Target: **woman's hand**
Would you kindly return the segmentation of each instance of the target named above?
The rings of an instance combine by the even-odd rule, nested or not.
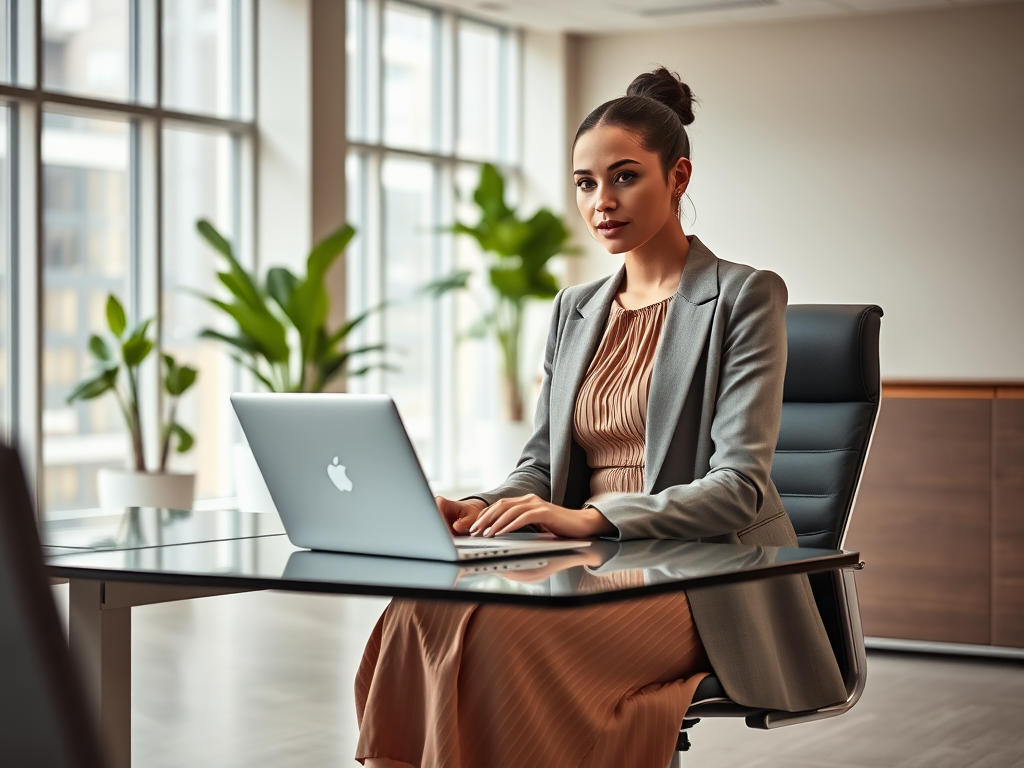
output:
[[[452,530],[457,535],[468,535],[471,526],[486,507],[486,502],[480,499],[471,499],[460,501],[448,499],[441,496],[435,496],[435,503]]]
[[[479,512],[469,529],[471,535],[489,537],[511,532],[528,525],[533,525],[542,530],[564,538],[582,539],[615,534],[616,529],[596,508],[569,509],[552,504],[533,494],[524,496],[502,499]]]
[[[579,566],[599,567],[605,563],[605,557],[591,547],[586,547],[581,551],[558,555],[544,565],[529,569],[509,570],[501,573],[502,577],[521,583],[530,583],[544,580],[549,578],[556,573]]]

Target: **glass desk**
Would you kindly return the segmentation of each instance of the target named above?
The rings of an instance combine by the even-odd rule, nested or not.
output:
[[[82,668],[115,768],[130,766],[131,608],[139,605],[264,589],[530,605],[555,609],[611,602],[703,586],[854,567],[859,561],[859,553],[819,549],[766,547],[653,540],[622,542],[599,541],[581,550],[461,564],[313,551],[297,548],[286,539],[278,516],[225,510],[207,512],[147,509],[88,510],[45,521],[40,532],[50,577],[70,582],[69,634],[71,648]],[[603,575],[629,570],[630,578],[603,579]]]

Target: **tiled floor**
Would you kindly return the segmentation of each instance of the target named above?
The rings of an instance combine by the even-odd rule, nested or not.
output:
[[[133,620],[133,764],[139,768],[261,768],[351,766],[356,734],[351,682],[366,638],[386,600],[272,593],[253,593],[137,608]],[[690,731],[694,747],[683,757],[684,768],[967,768],[1024,768],[1024,662],[874,652],[869,657],[869,686],[860,704],[848,714],[832,720],[764,732],[746,729],[742,722],[705,720]],[[66,600],[66,587],[56,590]]]

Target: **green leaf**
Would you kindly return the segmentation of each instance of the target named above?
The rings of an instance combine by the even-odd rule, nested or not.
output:
[[[170,394],[179,396],[192,387],[196,382],[198,375],[198,370],[190,366],[183,366],[178,369],[178,384]]]
[[[229,259],[233,259],[232,249],[230,244],[209,221],[205,219],[200,219],[196,225],[197,229],[201,236],[216,250],[225,256]]]
[[[540,269],[551,258],[562,252],[569,237],[569,232],[560,219],[548,209],[540,209],[525,225],[526,235],[521,243],[519,252],[527,269],[534,270]]]
[[[509,269],[495,268],[490,270],[490,282],[500,296],[513,300],[521,299],[529,295],[529,283],[526,275],[519,269]]]
[[[258,347],[261,354],[271,363],[287,362],[289,358],[285,327],[266,310],[259,312],[249,307],[236,304],[230,304],[211,298],[209,302],[234,318],[243,334],[251,338]]]
[[[127,323],[125,312],[123,307],[114,295],[110,294],[107,301],[106,312],[108,326],[111,331],[117,338],[121,338],[125,331]]]
[[[331,380],[342,371],[352,357],[365,354],[372,352],[383,351],[387,348],[385,344],[376,344],[374,345],[369,345],[346,351],[323,360],[318,367],[318,371],[322,385],[326,385]]]
[[[131,368],[138,367],[152,350],[154,345],[152,341],[143,337],[137,336],[133,336],[124,343],[122,350],[122,357],[126,365]]]
[[[90,335],[89,348],[93,355],[100,361],[106,363],[111,363],[114,359],[114,355],[110,348],[104,340],[96,334]]]
[[[445,277],[427,284],[421,289],[423,293],[437,297],[442,295],[452,290],[465,289],[473,273],[469,270],[455,270],[449,275]]]
[[[216,340],[237,348],[248,354],[258,354],[259,350],[258,344],[250,337],[243,335],[236,337],[227,336],[211,329],[205,329],[199,333],[199,337],[209,339]]]
[[[147,334],[152,323],[152,319],[147,319],[135,327],[130,334],[129,340],[144,338]]]
[[[362,376],[374,370],[379,370],[391,372],[396,372],[400,370],[395,366],[385,363],[379,363],[364,366],[362,367],[348,372],[347,377],[352,378]]]
[[[184,427],[178,423],[171,423],[169,427],[170,432],[179,439],[176,448],[177,453],[182,454],[188,451],[193,447],[195,440],[192,434]]]
[[[344,250],[355,234],[355,230],[350,224],[344,224],[317,243],[311,251],[307,260],[307,280],[322,283],[323,278],[330,266]]]
[[[252,362],[243,359],[236,355],[230,355],[236,363],[245,368],[264,385],[269,392],[276,392],[277,390],[274,384],[262,373],[258,369]]]
[[[344,324],[328,338],[328,349],[333,349],[338,343],[344,339],[357,327],[375,312],[382,310],[388,304],[384,302],[361,313]]]
[[[484,219],[499,219],[503,218],[511,213],[504,200],[504,179],[495,166],[486,162],[481,168],[480,180],[474,194],[474,200],[482,210]]]
[[[529,296],[538,299],[552,298],[558,293],[559,287],[556,278],[545,269],[530,276],[530,281]]]
[[[229,272],[217,272],[217,278],[228,290],[239,303],[254,309],[259,310],[265,306],[262,298],[257,291],[251,278],[233,270]]]
[[[343,251],[354,235],[355,231],[350,225],[346,224],[336,230],[315,245],[307,260],[307,274],[293,290],[286,308],[286,313],[299,332],[302,346],[303,360],[315,358],[316,334],[325,324],[329,315],[330,298],[326,288],[325,280],[327,271]]]
[[[162,356],[166,367],[164,382],[165,389],[169,395],[176,397],[181,395],[193,385],[197,376],[196,369],[186,366],[179,366],[172,356],[166,354]]]
[[[226,282],[222,276],[221,280],[240,301],[251,308],[256,309],[264,304],[252,276],[242,267],[233,254],[231,245],[213,226],[208,220],[203,219],[197,222],[197,229],[202,237],[219,253],[225,258],[229,266],[229,276]]]
[[[296,287],[300,282],[298,278],[284,267],[275,267],[268,270],[266,281],[267,292],[287,314],[290,301]]]
[[[65,399],[68,404],[78,400],[91,400],[114,388],[119,370],[118,366],[105,370],[99,375],[78,385]]]

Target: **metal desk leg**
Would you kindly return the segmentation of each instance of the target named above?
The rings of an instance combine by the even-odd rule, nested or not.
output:
[[[106,752],[112,768],[130,768],[131,762],[131,606],[113,608],[104,606],[105,582],[71,579],[69,587],[69,637],[71,651],[83,676],[87,696],[97,717]]]
[[[131,768],[131,607],[245,592],[251,590],[208,588],[70,579],[69,590],[69,637],[71,652],[83,675],[86,692],[97,718],[111,768]]]

